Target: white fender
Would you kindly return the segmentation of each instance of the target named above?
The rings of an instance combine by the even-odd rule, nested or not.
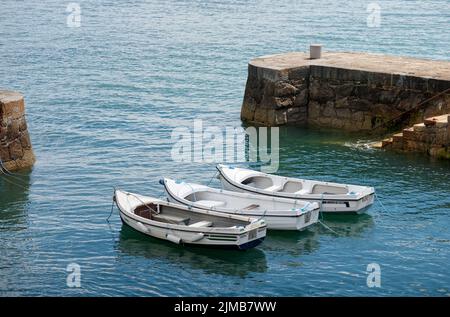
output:
[[[204,234],[202,233],[197,233],[195,236],[190,239],[183,239],[183,241],[188,242],[196,242],[204,238]]]
[[[150,229],[146,227],[143,223],[139,222],[137,222],[136,225],[140,231],[149,233],[150,231]]]
[[[166,236],[167,240],[168,240],[174,243],[179,244],[180,244],[181,240],[181,238],[175,235],[171,234],[167,234]]]

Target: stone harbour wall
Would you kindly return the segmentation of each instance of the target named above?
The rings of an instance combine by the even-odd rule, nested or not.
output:
[[[0,158],[4,166],[11,171],[30,167],[34,164],[35,160],[27,127],[25,115],[25,106],[23,96],[19,93],[11,91],[0,90]]]
[[[276,126],[286,124],[305,124],[307,117],[309,93],[309,68],[303,68],[285,73],[272,72],[249,65],[249,72],[241,115],[242,120],[270,126]]]
[[[347,131],[371,131],[387,125],[391,120],[416,107],[420,103],[432,97],[430,101],[423,104],[402,122],[403,126],[423,121],[426,117],[450,112],[450,92],[437,95],[450,88],[450,62],[420,60],[362,53],[325,53],[321,59],[311,60],[303,53],[288,53],[257,58],[249,63],[247,83],[241,113],[241,120],[254,124],[271,126],[288,125],[297,125],[339,129]]]

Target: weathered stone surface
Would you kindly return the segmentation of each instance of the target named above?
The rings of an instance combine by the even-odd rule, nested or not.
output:
[[[334,107],[334,103],[331,101],[327,101],[323,108],[322,112],[323,116],[328,117],[332,117],[332,118],[336,117],[336,112]]]
[[[294,104],[295,107],[306,107],[308,104],[308,96],[309,92],[308,89],[302,89],[299,94],[295,97]]]
[[[20,126],[18,120],[12,120],[7,130],[7,136],[9,140],[12,140],[18,138],[20,134]]]
[[[286,115],[287,119],[287,123],[289,123],[297,125],[302,125],[306,123],[307,108],[305,107],[298,107],[294,108],[291,108],[287,110]]]
[[[11,160],[11,158],[8,146],[5,146],[0,144],[0,157],[3,162],[6,162]]]
[[[296,87],[287,82],[277,82],[276,84],[275,82],[274,92],[274,96],[277,97],[288,97],[297,94],[298,90]]]
[[[319,80],[317,79],[313,79],[310,84],[309,91],[310,96],[310,100],[316,100],[320,102],[325,102],[329,100],[333,100],[334,98],[334,92],[332,88],[328,85],[323,83]]]
[[[450,112],[450,94],[439,96],[425,103],[425,107],[415,110],[418,105],[444,90],[450,87],[450,62],[429,61],[406,58],[358,53],[343,53],[325,52],[321,59],[311,60],[303,53],[292,53],[267,56],[252,60],[249,65],[249,73],[241,115],[242,120],[262,124],[308,124],[320,127],[332,127],[352,131],[371,131],[387,125],[394,118],[404,120],[403,125],[417,123],[426,116]],[[415,112],[403,117],[402,113],[411,110]],[[303,111],[293,111],[296,107],[306,109]]]
[[[351,119],[352,115],[350,109],[343,108],[339,108],[337,109],[336,110],[336,116],[339,118],[347,119]]]
[[[10,91],[0,91],[0,158],[7,169],[14,170],[32,166],[35,160],[32,150],[25,117],[25,109],[23,97],[21,94]]]
[[[10,155],[11,159],[15,160],[19,159],[23,156],[23,152],[22,147],[20,140],[17,139],[13,141],[9,146]]]
[[[249,98],[246,103],[244,103],[241,109],[241,118],[242,120],[253,121],[255,112],[256,104]]]
[[[294,105],[294,99],[289,97],[275,97],[274,100],[275,108],[278,109],[282,108],[293,107]]]
[[[354,84],[352,83],[345,83],[341,85],[337,85],[334,89],[334,90],[336,94],[336,98],[339,99],[346,97],[351,96],[355,88]]]
[[[23,149],[27,148],[27,149],[31,148],[31,143],[30,138],[28,133],[23,133],[20,137],[20,142]]]
[[[255,110],[254,115],[254,122],[262,124],[267,124],[268,122],[267,117],[268,119],[268,111],[270,111],[266,108],[257,107]]]
[[[268,120],[267,124],[270,126],[277,126],[286,124],[287,120],[287,115],[286,110],[270,110],[268,114]]]
[[[320,117],[321,113],[320,105],[319,103],[315,101],[311,101],[309,104],[308,111],[308,117],[312,119],[315,119]]]

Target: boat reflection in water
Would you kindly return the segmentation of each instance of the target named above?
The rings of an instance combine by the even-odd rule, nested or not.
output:
[[[257,272],[259,273],[267,271],[267,261],[264,252],[256,248],[245,251],[225,250],[219,250],[210,248],[191,246],[174,245],[173,243],[146,236],[134,230],[127,226],[122,226],[119,237],[118,246],[119,253],[125,256],[142,257],[154,260],[168,261],[175,265],[185,268],[187,265],[193,269],[199,269],[208,274],[218,274],[244,277],[251,273]]]
[[[313,252],[319,249],[320,245],[320,237],[331,235],[335,237],[356,237],[360,236],[374,225],[374,221],[372,216],[368,214],[324,215],[320,220],[331,229],[326,228],[319,223],[307,230],[302,232],[290,231],[270,231],[261,247],[262,250],[270,252],[283,253],[293,256],[305,255]]]
[[[336,233],[333,232],[321,225],[316,226],[321,234],[335,235],[337,234],[342,237],[356,237],[360,236],[369,229],[374,226],[374,219],[372,215],[368,214],[351,214],[341,215],[327,214],[323,214],[322,222],[336,232]]]
[[[300,232],[296,231],[270,231],[261,247],[264,251],[268,251],[278,253],[288,254],[292,256],[296,256],[301,255],[308,254],[318,249],[319,245],[319,232],[314,229],[310,229],[305,231]]]

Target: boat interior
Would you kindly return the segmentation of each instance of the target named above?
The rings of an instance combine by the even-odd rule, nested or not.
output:
[[[152,203],[138,206],[134,210],[134,214],[147,219],[164,223],[188,226],[194,228],[203,228],[220,227],[225,228],[244,227],[250,223],[248,222],[237,219],[206,214],[201,214],[187,210],[183,210],[169,206]]]
[[[280,185],[274,184],[273,179],[267,176],[251,176],[241,182],[244,185],[263,190],[274,192],[300,194],[325,194],[329,195],[336,194],[348,194],[348,188],[344,186],[331,185],[323,183],[317,183],[310,181],[297,181],[291,180],[285,181],[281,181]]]
[[[304,206],[306,202],[290,202],[271,199],[266,199],[262,197],[257,200],[253,198],[242,196],[237,196],[233,194],[227,194],[223,192],[219,192],[204,190],[200,190],[190,194],[183,199],[187,200],[208,208],[221,208],[233,210],[250,211],[257,211],[262,212],[275,209],[282,210],[290,210],[293,208],[300,208]]]

